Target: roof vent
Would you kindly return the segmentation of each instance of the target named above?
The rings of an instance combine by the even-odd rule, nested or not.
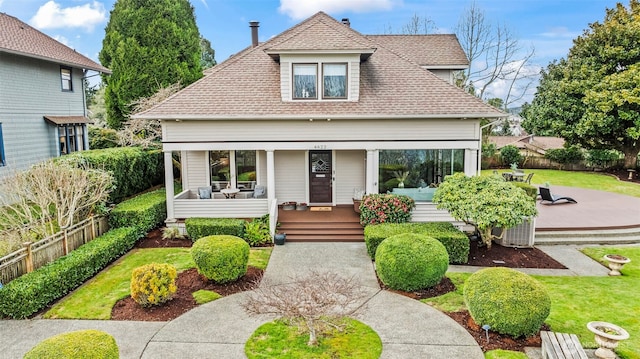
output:
[[[348,27],[350,27],[350,22],[349,18],[342,18],[341,22]]]
[[[252,41],[252,47],[254,47],[258,46],[259,43],[258,38],[258,34],[259,22],[257,21],[250,21],[249,24],[250,24]]]

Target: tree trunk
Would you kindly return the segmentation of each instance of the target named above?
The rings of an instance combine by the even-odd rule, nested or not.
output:
[[[487,250],[490,250],[491,248],[493,236],[492,233],[492,227],[491,227],[480,230],[481,239],[487,246]]]
[[[309,346],[315,346],[318,344],[315,327],[315,324],[314,320],[307,319],[307,326],[309,330],[309,340],[307,344]]]
[[[640,151],[640,149],[638,148],[631,148],[624,151],[624,167],[627,169],[635,169],[637,166],[637,158]]]

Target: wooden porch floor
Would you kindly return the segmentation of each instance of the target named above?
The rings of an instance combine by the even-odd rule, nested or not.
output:
[[[290,242],[364,242],[363,229],[359,222],[359,215],[353,209],[353,205],[332,207],[332,211],[313,211],[310,209],[303,211],[292,210],[286,211],[279,207],[278,220],[280,224],[278,228],[278,232],[287,234],[286,240]]]

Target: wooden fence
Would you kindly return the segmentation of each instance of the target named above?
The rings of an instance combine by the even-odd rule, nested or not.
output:
[[[20,249],[6,256],[0,258],[0,283],[5,284],[14,279],[24,274],[28,273],[49,263],[65,255],[108,231],[108,223],[106,217],[92,217],[80,222],[69,228],[37,242],[28,242]]]

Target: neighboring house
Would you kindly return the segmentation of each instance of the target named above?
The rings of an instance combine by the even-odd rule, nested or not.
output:
[[[489,136],[488,141],[496,145],[496,150],[499,151],[504,147],[508,145],[512,145],[518,148],[522,156],[529,157],[544,157],[547,150],[564,148],[564,139],[557,137],[552,137],[528,135],[522,136]]]
[[[507,116],[451,84],[454,72],[467,67],[467,61],[454,35],[398,36],[365,36],[351,29],[346,19],[340,22],[321,12],[263,43],[257,43],[257,23],[252,24],[254,44],[209,70],[206,76],[155,107],[133,117],[161,121],[166,171],[168,222],[193,217],[255,217],[271,213],[272,227],[278,203],[294,201],[324,206],[351,205],[354,192],[360,189],[367,193],[392,192],[399,187],[399,177],[403,177],[404,190],[413,189],[416,195],[429,183],[439,182],[447,175],[458,172],[474,175],[478,166],[481,118],[493,119]],[[172,155],[175,151],[181,154],[183,192],[173,197]],[[430,202],[420,202],[414,213],[414,221],[441,215]],[[198,188],[211,186],[214,198],[198,199]],[[235,199],[227,199],[224,192],[236,192]],[[266,196],[257,196],[265,188]]]
[[[101,73],[111,73],[108,69],[95,62],[10,15],[0,13],[0,177],[5,176],[13,171],[23,169],[35,163],[54,157],[88,148],[88,133],[86,125],[89,121],[85,116],[85,105],[84,80],[89,70]]]

